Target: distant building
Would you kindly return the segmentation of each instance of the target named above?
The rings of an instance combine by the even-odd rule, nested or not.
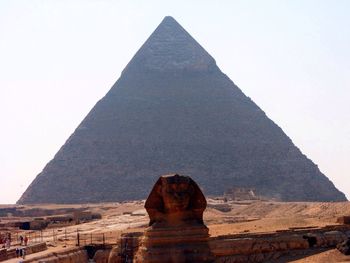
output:
[[[231,200],[241,201],[242,200],[255,200],[260,199],[256,196],[255,192],[255,189],[251,188],[235,187],[233,188],[231,188],[225,191],[224,196],[226,199]]]

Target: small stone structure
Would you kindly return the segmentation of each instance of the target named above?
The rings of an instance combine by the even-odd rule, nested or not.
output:
[[[259,199],[255,194],[255,189],[251,188],[235,187],[234,187],[225,191],[224,196],[226,199],[239,201],[244,200],[255,200]]]
[[[143,233],[141,232],[129,232],[121,235],[120,243],[112,248],[108,256],[108,263],[133,262],[134,256],[139,246],[139,242]]]
[[[145,204],[145,207],[150,218],[149,226],[145,231],[140,243],[140,246],[136,255],[135,262],[151,262],[155,263],[160,262],[214,262],[214,257],[210,251],[208,243],[209,236],[208,229],[203,222],[203,213],[206,207],[206,199],[197,184],[189,177],[176,174],[160,177],[154,186]]]
[[[349,215],[347,216],[342,216],[337,218],[337,223],[342,224],[346,224],[350,225],[350,217]]]

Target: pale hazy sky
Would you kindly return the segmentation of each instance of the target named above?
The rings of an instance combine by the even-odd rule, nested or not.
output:
[[[350,104],[350,1],[294,0],[255,1],[215,0],[154,1],[150,0],[107,1],[99,0],[31,0],[0,0],[0,154],[0,203],[14,203],[30,183],[51,159],[98,100],[103,97],[117,79],[129,60],[166,15],[173,16],[215,59],[221,70],[225,73],[279,125],[300,149],[350,198]]]

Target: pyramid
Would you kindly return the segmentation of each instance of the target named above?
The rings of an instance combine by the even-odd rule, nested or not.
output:
[[[303,154],[277,125],[218,68],[214,59],[171,17],[166,17],[131,60],[109,92],[97,103],[53,158],[31,184],[19,200],[19,204],[40,203],[79,203],[133,200],[146,198],[153,184],[160,175],[174,173],[189,175],[198,183],[206,195],[222,195],[227,188],[238,187],[254,188],[258,195],[289,201],[342,201],[347,199],[318,168],[314,163]]]

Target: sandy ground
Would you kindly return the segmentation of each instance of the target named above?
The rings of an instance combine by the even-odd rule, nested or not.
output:
[[[208,199],[208,207],[204,214],[204,220],[209,229],[211,236],[215,236],[240,233],[272,232],[278,230],[283,230],[291,228],[315,227],[319,227],[336,224],[337,218],[343,215],[350,215],[350,202],[327,203],[305,202],[275,202],[261,201],[223,202],[222,200]],[[146,212],[143,207],[145,201],[132,201],[134,202],[81,205],[45,205],[24,207],[24,209],[40,208],[51,209],[56,209],[70,207],[76,208],[85,207],[94,212],[102,214],[102,219],[82,224],[62,227],[46,230],[48,234],[43,240],[56,246],[68,245],[75,245],[78,231],[83,238],[89,239],[91,235],[95,236],[104,233],[107,242],[112,242],[117,240],[123,232],[142,232],[147,225],[149,220]],[[313,254],[284,259],[280,262],[346,262],[350,261],[350,257],[342,255],[336,250],[331,250],[327,251],[312,251]],[[55,237],[49,235],[51,231],[56,232]],[[10,262],[19,262],[17,261],[7,261]]]
[[[301,258],[299,257],[292,258],[292,257],[288,258],[284,258],[280,259],[283,260],[280,262],[300,263],[316,263],[314,262],[321,263],[344,262],[350,262],[350,256],[346,256],[341,253],[337,250],[335,249],[331,249],[331,250],[315,252],[316,253],[310,253],[310,255],[307,255]]]
[[[335,224],[338,217],[344,215],[350,215],[350,202],[329,203],[285,202],[264,202],[260,201],[248,202],[231,202],[225,203],[219,200],[208,200],[208,207],[204,214],[204,220],[209,229],[212,236],[249,232],[268,232],[296,227],[326,226]],[[66,227],[71,230],[79,229],[80,233],[92,233],[113,231],[117,230],[124,231],[140,230],[147,226],[148,222],[148,215],[143,207],[144,203],[142,201],[119,204],[117,203],[112,205],[108,204],[90,207],[92,211],[101,213],[104,217],[100,220],[94,221],[76,226]],[[221,204],[230,207],[232,211],[224,212],[220,211]]]

